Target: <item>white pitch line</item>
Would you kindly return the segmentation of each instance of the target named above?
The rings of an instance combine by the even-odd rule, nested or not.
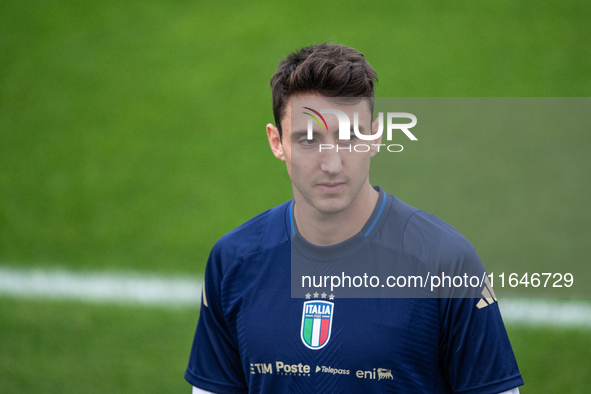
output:
[[[176,305],[199,306],[201,298],[202,278],[168,277],[140,274],[76,273],[63,270],[27,269],[0,266],[0,295],[4,295],[23,298],[62,299],[108,303],[129,303],[172,306]],[[499,303],[504,321],[509,325],[546,326],[551,327],[591,329],[591,303],[579,301],[549,300],[500,299]]]
[[[63,299],[98,302],[117,303],[136,303],[150,305],[199,305],[201,297],[202,280],[197,278],[189,279],[185,277],[164,277],[136,274],[74,273],[63,270],[21,269],[5,267],[0,267],[0,294],[25,298],[40,298]]]
[[[587,302],[572,300],[556,300],[550,301],[542,299],[500,299],[499,304],[504,322],[511,325],[520,325],[536,327],[541,326],[567,328],[576,328],[591,329],[591,304]]]

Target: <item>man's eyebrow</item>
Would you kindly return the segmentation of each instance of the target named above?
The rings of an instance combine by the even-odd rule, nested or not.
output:
[[[360,134],[365,134],[365,132],[366,128],[362,125],[358,125],[358,130]],[[354,127],[355,126],[351,125],[350,130],[350,134],[353,135],[354,133]],[[368,134],[372,134],[371,131],[371,127],[370,129],[370,133]]]
[[[307,136],[307,131],[301,130],[297,130],[299,131],[292,131],[291,134],[291,138],[294,139],[298,139],[302,137],[303,136]],[[317,132],[313,132],[313,135],[319,134]]]
[[[307,130],[297,130],[291,132],[291,139],[298,139],[304,136],[307,136]],[[360,133],[364,133],[366,129],[363,125],[358,125],[358,129]],[[354,129],[352,124],[350,128],[350,133],[354,135]],[[313,137],[316,138],[316,137],[319,133],[320,132],[314,131],[313,132]],[[337,129],[334,133],[338,136],[339,132]]]

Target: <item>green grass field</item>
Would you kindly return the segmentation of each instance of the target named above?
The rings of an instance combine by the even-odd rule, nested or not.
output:
[[[581,1],[412,2],[405,4],[385,1],[367,2],[278,3],[267,1],[207,3],[183,1],[79,2],[33,0],[0,3],[0,265],[103,271],[131,270],[161,274],[202,274],[210,248],[221,235],[258,213],[291,197],[286,168],[270,154],[263,127],[272,120],[269,80],[280,58],[307,44],[329,40],[355,47],[365,54],[380,75],[377,96],[472,97],[493,96],[589,96],[591,91],[591,4]],[[391,191],[407,202],[438,215],[463,232],[477,248],[484,262],[542,260],[560,267],[566,260],[588,264],[591,250],[586,241],[591,233],[589,129],[565,130],[558,127],[555,133],[522,135],[514,142],[500,131],[495,137],[478,133],[422,141],[427,150],[399,157],[398,177]],[[0,297],[0,393],[103,393],[190,392],[183,376],[198,311],[13,299]],[[521,393],[591,393],[591,332],[508,327],[526,384]]]

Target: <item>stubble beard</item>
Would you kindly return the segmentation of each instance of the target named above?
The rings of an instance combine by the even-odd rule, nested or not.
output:
[[[357,190],[348,190],[348,193],[337,194],[333,195],[324,195],[323,197],[321,192],[319,197],[314,192],[304,193],[293,184],[294,194],[297,192],[309,207],[323,215],[331,215],[338,214],[346,210],[350,207],[361,192],[365,183],[365,180],[362,184],[356,187]],[[346,181],[347,188],[351,187],[350,181]]]

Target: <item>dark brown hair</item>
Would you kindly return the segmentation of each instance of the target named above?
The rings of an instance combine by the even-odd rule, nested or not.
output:
[[[273,110],[276,126],[282,136],[281,121],[284,116],[287,102],[291,96],[297,93],[309,93],[316,92],[325,97],[374,97],[374,82],[377,82],[377,74],[361,53],[352,48],[338,44],[323,43],[313,45],[292,53],[280,62],[277,70],[271,79]]]

